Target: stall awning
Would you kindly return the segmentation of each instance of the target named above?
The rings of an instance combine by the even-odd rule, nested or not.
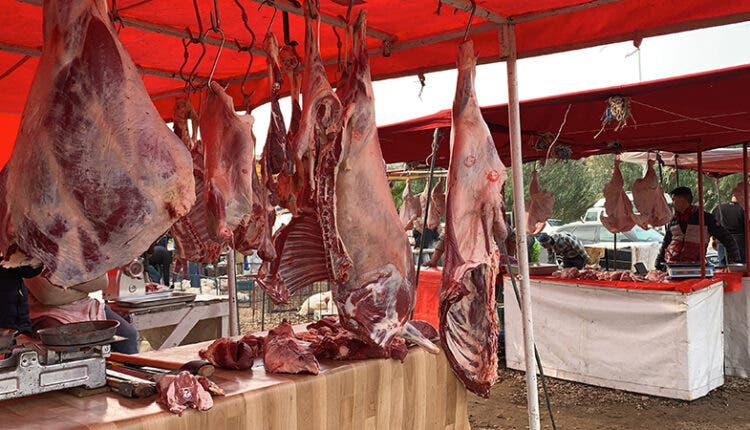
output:
[[[625,151],[646,151],[654,149],[679,152],[696,152],[699,142],[702,149],[725,147],[750,140],[750,100],[746,96],[750,90],[750,65],[668,79],[532,100],[521,103],[521,120],[524,160],[529,161],[546,158],[544,143],[554,139],[568,111],[567,118],[555,146],[565,146],[571,149],[574,159],[602,153],[617,153]],[[433,115],[378,128],[384,156],[388,162],[425,160],[430,151],[434,128],[439,127],[450,127],[451,110],[444,110]],[[482,112],[491,130],[501,158],[507,162],[510,156],[507,129],[508,121],[507,104],[482,108]],[[614,96],[624,96],[628,98],[632,115],[625,126],[615,131],[616,122],[609,123],[597,138],[608,99]],[[441,147],[438,157],[438,164],[447,165],[449,148],[446,141]]]
[[[743,152],[743,148],[721,148],[702,152],[702,168],[704,172],[716,175],[725,175],[737,173],[742,173],[743,166],[742,162]],[[654,151],[650,152],[630,152],[621,154],[621,161],[645,165],[648,159],[655,160],[658,156],[665,165],[674,168],[693,169],[698,170],[697,153],[687,153],[677,154],[667,151]]]
[[[500,60],[497,25],[503,22],[512,22],[516,25],[519,57],[524,57],[692,29],[750,20],[750,3],[743,1],[685,0],[677,1],[649,0],[548,0],[529,2],[510,0],[480,0],[470,31],[482,63]],[[367,9],[374,80],[454,68],[456,40],[463,37],[469,15],[465,13],[454,13],[454,6],[468,7],[469,0],[411,0],[407,2],[388,0],[354,0],[353,17],[361,6]],[[142,72],[147,89],[164,117],[170,118],[174,99],[185,88],[179,72],[183,61],[182,37],[186,37],[188,27],[194,34],[199,30],[192,1],[154,0],[116,0],[117,12],[123,26],[119,34],[126,48]],[[282,13],[274,13],[274,7],[291,12],[289,41],[303,41],[303,20],[298,16],[300,9],[291,0],[251,1],[217,0],[222,29],[227,41],[216,70],[215,78],[232,84],[230,91],[238,107],[245,107],[239,88],[250,58],[246,50],[251,44],[252,37],[244,25],[238,3],[243,5],[248,17],[247,25],[256,32],[257,42],[251,47],[256,54],[250,72],[253,106],[267,99],[267,83],[262,79],[266,65],[259,48],[265,31],[269,26],[279,39],[283,38]],[[42,44],[41,0],[0,0],[0,95],[0,113],[21,114]],[[341,17],[346,15],[349,0],[318,0],[322,11],[321,50],[332,81],[337,79],[337,37],[331,25],[343,26]],[[207,52],[196,73],[198,80],[208,78],[220,39],[211,32],[206,41]],[[0,148],[8,152],[16,130],[2,122],[0,130]],[[211,0],[197,0],[204,29],[209,27],[209,15],[215,3]],[[193,44],[185,71],[189,71],[198,57],[200,48]],[[346,43],[345,34],[340,28],[337,35]]]

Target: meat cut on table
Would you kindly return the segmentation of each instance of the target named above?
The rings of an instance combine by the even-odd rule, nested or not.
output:
[[[169,411],[181,415],[187,408],[194,408],[200,411],[204,411],[210,409],[213,405],[213,400],[203,381],[205,378],[201,376],[196,376],[186,371],[182,371],[176,375],[167,374],[161,377],[156,385],[158,396],[157,401],[166,407]]]
[[[671,219],[673,215],[664,195],[664,191],[658,180],[654,167],[655,160],[648,160],[646,173],[643,178],[635,180],[632,187],[633,204],[634,204],[639,213],[634,215],[637,224],[644,229],[666,225]]]
[[[446,229],[444,245],[444,265],[439,296],[440,337],[443,348],[454,372],[470,391],[487,398],[497,373],[497,345],[498,329],[495,305],[495,283],[500,257],[496,243],[502,243],[508,237],[504,219],[503,187],[507,177],[506,170],[497,153],[489,130],[481,115],[474,88],[476,61],[472,40],[461,42],[458,48],[458,79],[452,111],[452,122],[446,202]]]
[[[43,49],[23,114],[16,142],[0,183],[0,215],[4,227],[0,233],[0,251],[5,257],[4,266],[34,259],[44,264],[46,277],[55,285],[67,287],[95,279],[114,267],[126,264],[142,253],[194,204],[195,194],[190,153],[182,142],[163,122],[145,89],[140,74],[120,42],[110,20],[105,0],[84,0],[78,1],[46,0],[43,5]]]
[[[546,225],[547,221],[550,217],[554,208],[555,196],[551,193],[543,191],[539,184],[536,170],[533,170],[529,190],[530,198],[526,203],[526,222],[528,235],[536,235],[542,232]]]
[[[314,158],[312,165],[314,176],[310,195],[291,222],[277,233],[275,240],[278,258],[261,277],[261,282],[283,284],[290,294],[315,281],[329,280],[342,326],[361,340],[387,350],[398,336],[419,343],[434,352],[438,349],[408,322],[415,301],[413,257],[392,200],[377,134],[374,112],[374,103],[366,45],[365,14],[360,13],[353,36],[352,59],[334,96],[343,103],[345,115],[340,138],[331,133],[331,127],[322,122],[311,128],[313,136],[304,139],[315,144],[306,154]],[[306,7],[306,49],[313,52],[306,61],[319,62],[310,11]],[[321,100],[320,96],[303,100]],[[317,64],[307,66],[315,70]]]
[[[417,227],[418,222],[417,221],[422,215],[422,208],[420,198],[412,193],[411,188],[411,182],[407,179],[402,195],[402,204],[399,215],[404,230],[408,230],[414,227]],[[420,226],[417,228],[421,228],[421,224]]]
[[[624,189],[624,182],[620,168],[620,160],[616,159],[611,180],[605,186],[603,190],[605,201],[604,206],[606,214],[600,215],[600,219],[604,227],[609,231],[613,233],[617,233],[630,231],[635,225],[635,216],[632,208],[632,204]]]
[[[319,373],[319,364],[310,347],[310,343],[297,339],[292,327],[287,320],[283,320],[281,324],[270,331],[264,341],[263,348],[263,361],[266,372],[271,373],[288,373],[292,374],[303,373],[308,373],[316,375]]]
[[[237,340],[229,338],[220,338],[216,340],[205,349],[199,351],[200,357],[210,362],[220,368],[234,370],[244,370],[249,369],[253,366],[255,359],[261,357],[265,338],[249,334]]]

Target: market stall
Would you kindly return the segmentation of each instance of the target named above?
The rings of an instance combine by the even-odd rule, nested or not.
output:
[[[543,361],[545,374],[553,377],[646,394],[688,400],[699,398],[724,383],[723,290],[722,280],[686,280],[666,286],[625,283],[619,285],[595,286],[596,281],[569,281],[535,277],[531,282],[532,301],[536,315],[535,322],[536,344]],[[510,303],[505,308],[505,341],[507,366],[514,369],[524,369],[519,307]],[[506,277],[504,281],[505,297],[514,297],[511,281]]]
[[[57,428],[104,429],[179,429],[192,428],[209,429],[232,428],[261,429],[303,429],[388,428],[433,430],[438,429],[469,429],[466,391],[450,370],[444,354],[432,355],[421,349],[412,349],[403,364],[395,360],[371,360],[322,363],[320,375],[267,375],[260,359],[252,370],[238,371],[217,370],[212,379],[226,391],[226,397],[216,397],[213,408],[202,412],[189,410],[179,416],[166,411],[151,399],[126,399],[115,393],[100,394],[80,399],[62,391],[0,402],[0,419],[4,429],[34,430]],[[199,349],[207,347],[207,342],[140,355],[145,358],[155,358],[180,364],[197,358]]]

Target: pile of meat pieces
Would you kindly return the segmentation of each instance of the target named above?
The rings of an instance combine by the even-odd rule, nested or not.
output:
[[[233,370],[246,370],[252,367],[256,358],[262,358],[267,373],[300,373],[319,374],[319,359],[344,360],[357,360],[375,358],[393,358],[403,362],[408,352],[407,342],[402,337],[397,337],[390,347],[385,349],[359,339],[342,327],[337,317],[326,317],[307,326],[305,331],[295,333],[290,323],[285,320],[278,326],[270,331],[266,337],[247,335],[239,339],[220,338],[199,353],[202,358],[221,368]],[[414,326],[428,339],[437,338],[437,332],[431,325],[420,321],[414,321]]]
[[[168,408],[170,412],[180,414],[189,407],[202,411],[210,409],[213,405],[212,393],[224,395],[221,391],[216,389],[216,385],[207,378],[202,376],[196,376],[186,371],[183,371],[176,375],[167,374],[160,378],[157,384],[158,402]]]
[[[552,274],[552,277],[563,279],[594,280],[613,281],[638,282],[653,282],[655,283],[667,281],[667,274],[661,271],[655,270],[651,271],[645,276],[626,271],[602,271],[590,269],[580,270],[574,267],[560,270]]]

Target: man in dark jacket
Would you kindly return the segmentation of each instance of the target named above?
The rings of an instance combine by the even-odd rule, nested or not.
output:
[[[693,198],[691,190],[686,187],[678,187],[671,192],[675,214],[672,220],[665,226],[666,232],[660,251],[655,263],[657,269],[666,270],[665,264],[700,264],[705,257],[705,245],[702,250],[700,244],[699,211],[698,207],[692,204]],[[726,248],[728,262],[740,262],[740,257],[738,248],[732,235],[725,229],[716,223],[715,217],[704,211],[705,235],[706,246],[710,236],[714,237]]]
[[[741,261],[745,262],[745,213],[743,209],[737,202],[737,198],[733,196],[730,202],[719,204],[712,213],[718,224],[726,229],[733,237],[737,245],[740,255]],[[728,263],[725,245],[719,244],[717,248],[720,264],[726,265]]]
[[[29,335],[32,333],[31,322],[29,314],[28,292],[23,282],[23,278],[31,278],[40,274],[44,270],[42,266],[36,267],[25,266],[9,269],[0,267],[0,328],[7,328],[14,329],[23,334]]]

